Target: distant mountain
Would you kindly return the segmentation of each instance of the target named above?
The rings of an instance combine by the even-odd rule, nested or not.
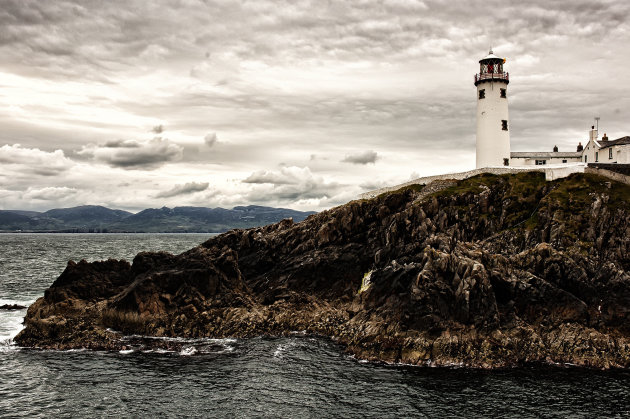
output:
[[[86,205],[77,207],[54,209],[41,213],[32,211],[10,210],[0,211],[0,232],[178,232],[221,232],[236,228],[247,228],[274,223],[286,218],[293,218],[297,223],[315,212],[302,212],[289,209],[260,206],[238,206],[230,210],[222,208],[185,207],[146,209],[135,214],[120,210],[114,210],[101,206]]]
[[[131,212],[120,210],[114,210],[101,206],[85,205],[71,208],[54,209],[44,212],[42,216],[59,220],[65,223],[71,223],[76,226],[92,226],[105,223],[111,223],[116,222],[133,215]]]

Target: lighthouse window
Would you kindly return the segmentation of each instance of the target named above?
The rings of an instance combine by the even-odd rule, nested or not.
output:
[[[500,91],[500,97],[502,98],[506,98],[506,90],[505,88],[501,88]]]
[[[479,92],[479,99],[484,99],[485,97],[485,89],[480,89]]]
[[[502,130],[506,130],[507,132],[508,128],[508,121],[506,120],[502,120],[501,122],[502,126]]]
[[[612,159],[613,157],[613,151],[611,147],[609,150],[609,159]]]
[[[509,166],[509,160],[508,158],[504,158],[503,161],[503,165],[505,166]]]
[[[595,152],[595,162],[598,162],[598,152]]]

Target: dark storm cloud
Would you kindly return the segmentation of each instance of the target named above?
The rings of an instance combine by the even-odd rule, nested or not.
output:
[[[109,142],[102,145],[89,145],[82,148],[77,154],[81,156],[88,157],[98,162],[105,163],[111,166],[129,169],[154,169],[166,163],[181,160],[183,153],[183,147],[172,143],[167,139],[157,137],[151,140],[140,142],[141,141],[130,140]]]
[[[114,140],[105,142],[102,147],[109,148],[139,148],[140,144],[136,141],[132,140],[126,140],[121,139],[117,140]]]
[[[209,187],[209,182],[191,182],[186,184],[178,185],[174,186],[172,189],[159,193],[154,196],[157,198],[167,198],[181,195],[185,195],[203,191]]]
[[[346,157],[341,161],[344,162],[355,164],[365,165],[370,163],[374,164],[378,158],[377,152],[370,150],[354,154],[346,155]]]

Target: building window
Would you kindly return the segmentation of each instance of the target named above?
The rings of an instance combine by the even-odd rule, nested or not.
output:
[[[563,158],[562,163],[567,163],[567,161],[568,160],[564,159]]]
[[[613,157],[613,152],[612,148],[609,148],[609,159],[612,159]]]
[[[598,152],[595,152],[595,162],[598,162]]]
[[[587,163],[587,157],[585,154],[584,158],[584,162]]]
[[[508,121],[506,120],[502,120],[501,122],[502,126],[502,130],[506,130],[507,132],[508,128]]]
[[[485,97],[485,89],[480,89],[479,92],[479,99],[484,99]]]
[[[503,161],[504,166],[509,166],[509,160],[508,158],[504,158]]]
[[[505,88],[501,88],[500,91],[500,97],[502,98],[506,98],[506,90]]]
[[[546,160],[535,160],[535,165],[546,165]]]

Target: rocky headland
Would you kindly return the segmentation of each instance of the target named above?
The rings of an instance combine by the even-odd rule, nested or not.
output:
[[[28,310],[23,331],[14,339],[21,346],[59,349],[82,348],[117,350],[130,346],[130,334],[147,346],[176,345],[177,340],[145,337],[247,337],[288,334],[299,330],[336,339],[359,358],[422,365],[457,365],[492,368],[541,363],[556,363],[603,368],[630,368],[630,187],[595,175],[581,174],[547,183],[543,174],[531,172],[504,176],[482,175],[462,181],[410,187],[368,200],[358,200],[308,217],[300,224],[287,220],[272,225],[222,234],[183,254],[139,253],[131,263],[123,260],[69,262],[64,272]]]

